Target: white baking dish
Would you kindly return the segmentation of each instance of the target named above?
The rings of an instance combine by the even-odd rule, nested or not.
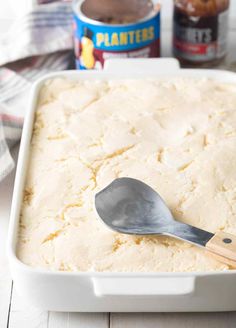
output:
[[[29,148],[38,93],[43,83],[49,78],[61,76],[77,80],[86,79],[137,78],[167,76],[211,77],[220,81],[236,83],[236,74],[224,71],[210,70],[200,70],[180,69],[177,61],[173,59],[138,59],[136,60],[113,60],[106,63],[105,71],[66,71],[48,75],[36,82],[31,91],[29,107],[26,115],[21,144],[13,197],[8,243],[8,254],[12,276],[17,290],[24,297],[32,304],[45,310],[62,311],[84,311],[88,312],[103,311],[108,312],[149,311],[225,311],[236,310],[236,270],[220,272],[158,273],[105,273],[87,272],[83,273],[57,272],[52,272],[32,268],[22,263],[16,256],[16,247],[18,226],[23,190],[29,155]]]

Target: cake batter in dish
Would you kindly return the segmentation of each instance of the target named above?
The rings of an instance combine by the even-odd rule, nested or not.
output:
[[[32,267],[66,271],[116,271],[120,272],[183,271],[198,271],[225,270],[230,268],[212,258],[201,249],[178,240],[162,236],[140,237],[120,234],[110,230],[100,221],[94,208],[94,195],[116,178],[126,176],[141,180],[148,184],[163,197],[176,219],[213,232],[221,230],[236,234],[236,86],[205,79],[152,79],[130,80],[88,81],[78,82],[57,78],[46,82],[41,91],[36,112],[31,149],[30,161],[28,169],[21,214],[18,247],[18,258]]]

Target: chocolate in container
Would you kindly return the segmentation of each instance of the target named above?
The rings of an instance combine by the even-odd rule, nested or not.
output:
[[[185,66],[212,66],[216,65],[225,57],[227,50],[227,31],[229,7],[229,0],[174,0],[174,6],[173,44],[173,53],[180,61]]]
[[[78,0],[73,2],[74,20],[74,40],[76,63],[76,69],[97,69],[102,68],[106,59],[111,58],[135,58],[160,57],[160,5],[154,5],[151,0],[91,0]]]

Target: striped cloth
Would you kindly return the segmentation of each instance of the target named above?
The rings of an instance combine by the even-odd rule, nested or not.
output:
[[[72,14],[71,3],[57,2],[56,3],[44,4],[37,6],[35,10],[19,18],[12,26],[8,32],[0,40],[0,66],[10,62],[18,60],[22,58],[38,55],[46,54],[62,50],[70,49],[73,47],[72,34]]]
[[[0,39],[0,143],[0,181],[6,177],[12,170],[15,164],[11,155],[10,150],[20,139],[24,116],[28,98],[29,90],[33,81],[49,72],[66,69],[69,67],[72,57],[70,49],[73,47],[72,36],[72,18],[71,3],[57,2],[56,3],[44,4],[40,5],[33,11],[22,17],[14,24],[6,35]]]
[[[21,130],[23,122],[23,118],[18,118],[18,117],[6,114],[0,114],[0,123],[1,121],[0,130],[0,181],[11,172],[14,167],[14,162],[11,156],[9,149],[15,145],[19,140],[21,135]]]

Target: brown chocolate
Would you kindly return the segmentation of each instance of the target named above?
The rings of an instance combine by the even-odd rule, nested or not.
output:
[[[81,7],[83,14],[89,18],[102,22],[109,24],[124,24],[136,22],[150,14],[153,9],[153,4],[151,0],[99,0],[100,1],[92,0],[85,0]]]
[[[201,17],[212,16],[219,14],[221,12],[225,11],[229,6],[229,0],[175,0],[174,2],[176,7],[180,10],[184,12],[188,15]]]

